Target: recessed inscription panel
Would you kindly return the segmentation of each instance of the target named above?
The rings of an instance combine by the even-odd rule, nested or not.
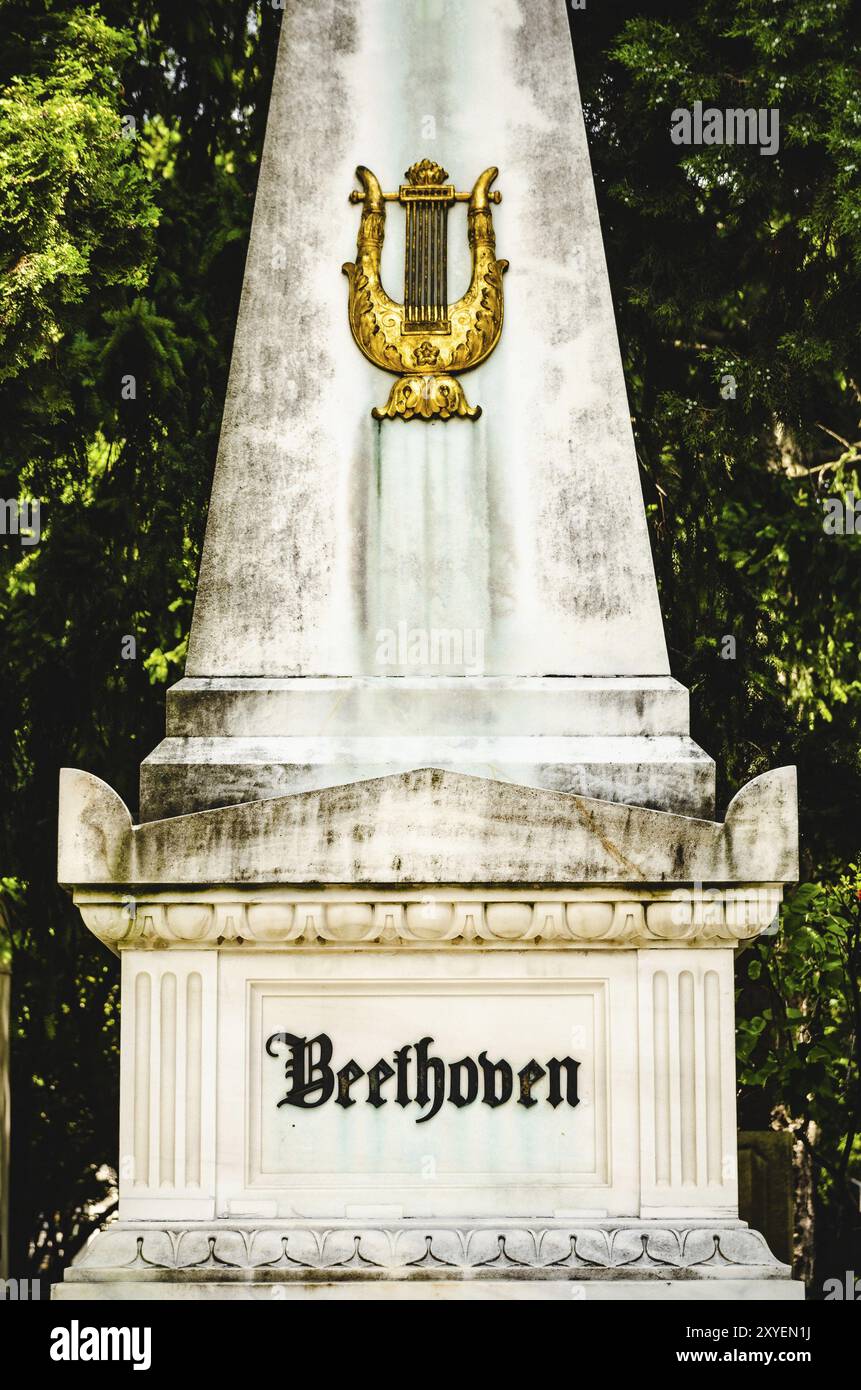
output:
[[[407,995],[327,992],[325,998],[259,985],[251,1008],[257,1014],[261,1108],[259,1176],[282,1176],[309,1171],[388,1173],[408,1178],[428,1174],[444,1182],[455,1176],[528,1171],[575,1173],[592,1181],[606,1179],[606,1085],[596,1086],[596,1068],[601,1074],[605,1051],[602,986],[571,994],[506,995],[503,1002],[467,991],[443,994],[437,990]]]
[[[612,1008],[631,1005],[632,974],[619,956],[612,958],[611,979],[596,975],[594,954],[587,977],[576,979],[579,962],[566,961],[557,976],[550,955],[526,965],[518,954],[494,966],[493,977],[465,978],[461,962],[435,960],[430,971],[421,968],[427,957],[380,956],[373,960],[335,954],[325,960],[292,962],[289,980],[283,957],[271,957],[274,979],[256,961],[225,960],[224,969],[241,971],[245,1035],[238,1050],[244,1052],[245,1104],[243,1143],[222,1124],[221,1195],[231,1213],[240,1213],[243,1201],[275,1200],[279,1214],[348,1215],[378,1209],[410,1215],[532,1211],[549,1215],[567,1209],[612,1210],[614,1182],[613,1139],[614,1117]],[[239,1058],[223,1033],[223,1053],[232,1052],[235,1075],[240,1073]],[[622,1069],[622,1084],[632,1090],[633,1066]],[[631,1148],[620,1165],[625,1189]]]

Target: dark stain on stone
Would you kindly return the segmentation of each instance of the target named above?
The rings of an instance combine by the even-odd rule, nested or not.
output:
[[[330,35],[335,53],[347,55],[354,53],[357,47],[357,25],[353,4],[344,1],[336,4],[330,31]]]

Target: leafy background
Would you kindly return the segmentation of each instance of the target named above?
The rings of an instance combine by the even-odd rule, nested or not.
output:
[[[740,1121],[749,1128],[790,1127],[797,1138],[800,1267],[815,1294],[826,1277],[860,1266],[858,1197],[861,1174],[859,1048],[861,777],[857,616],[861,608],[860,536],[824,533],[823,498],[859,494],[859,305],[861,301],[861,88],[856,0],[594,1],[570,13],[644,490],[675,676],[691,688],[695,736],[718,761],[720,803],[754,774],[790,762],[800,769],[803,882],[787,902],[782,932],[739,958]],[[0,710],[0,948],[13,957],[13,1270],[54,1278],[115,1202],[118,1031],[117,964],[91,937],[54,881],[58,768],[73,764],[105,778],[134,806],[139,762],[162,737],[165,687],[181,674],[281,15],[270,3],[76,3],[0,0],[0,497],[42,499],[42,539],[35,547],[0,536],[0,602],[4,663]],[[772,159],[746,147],[674,147],[669,140],[670,112],[699,99],[708,105],[780,108],[781,151]],[[137,661],[123,660],[123,638],[136,639]],[[136,399],[122,399],[126,375],[136,377]]]

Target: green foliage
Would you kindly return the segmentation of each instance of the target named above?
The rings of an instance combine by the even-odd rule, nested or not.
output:
[[[0,0],[0,498],[42,498],[42,543],[23,549],[14,536],[0,540],[0,614],[5,662],[0,711],[0,905],[7,928],[0,936],[13,964],[13,1252],[19,1271],[30,1248],[36,1266],[50,1274],[69,1258],[111,1196],[116,1156],[118,1026],[115,961],[86,932],[67,895],[56,887],[57,780],[60,766],[81,766],[107,779],[134,807],[138,764],[163,735],[163,685],[181,673],[277,40],[279,13],[267,4],[78,5],[61,0]],[[135,637],[138,660],[122,660],[123,637]]]
[[[825,863],[840,864],[857,853],[861,808],[857,617],[861,604],[861,535],[825,536],[823,497],[860,492],[859,305],[861,301],[861,98],[849,0],[820,5],[804,0],[656,4],[660,18],[642,18],[643,4],[610,2],[575,15],[573,25],[599,199],[674,672],[694,692],[695,732],[719,761],[722,801],[752,774],[786,761],[799,764],[806,873]],[[743,145],[674,146],[668,138],[672,112],[697,100],[722,108],[779,108],[781,145],[773,158]],[[720,659],[722,635],[736,637],[738,660]],[[720,393],[728,376],[736,379],[735,399]]]
[[[858,616],[861,611],[861,534],[826,535],[823,500],[861,493],[861,318],[861,98],[856,0],[748,0],[728,6],[721,0],[607,0],[572,15],[572,27],[641,469],[674,674],[692,689],[693,734],[717,760],[720,804],[751,776],[788,762],[799,769],[803,885],[788,899],[784,935],[753,953],[740,1003],[741,1107],[765,1126],[775,1106],[815,1125],[820,1229],[828,1227],[833,1268],[851,1267],[858,1225],[846,1176],[861,1177],[857,1140],[857,1042],[861,1029],[857,984],[857,912],[847,897],[861,843],[861,670],[858,658]],[[772,157],[742,145],[674,146],[669,137],[672,113],[699,100],[706,106],[780,109],[780,150]],[[721,658],[725,634],[736,640],[736,660]]]
[[[0,380],[18,376],[49,354],[70,330],[70,308],[117,286],[145,285],[151,240],[145,233],[158,221],[148,182],[119,128],[117,70],[133,51],[132,37],[115,32],[94,12],[75,10],[59,18],[31,71],[13,75],[4,86],[0,100],[0,368]]]
[[[739,1024],[740,1083],[746,1086],[767,1088],[777,1082],[781,1101],[795,1121],[816,1165],[821,1169],[822,1197],[851,1221],[859,1203],[848,1177],[861,1166],[861,865],[855,864],[832,885],[806,883],[797,888],[783,914],[781,935],[774,941],[756,945],[746,957],[745,1010]]]

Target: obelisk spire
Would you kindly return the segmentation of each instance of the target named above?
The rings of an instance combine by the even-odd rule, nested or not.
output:
[[[190,677],[375,674],[376,631],[396,624],[485,627],[485,670],[495,674],[661,675],[668,668],[584,126],[563,0],[442,0],[438,3],[294,1],[285,12],[187,667]],[[392,382],[362,359],[350,337],[342,264],[353,257],[358,220],[349,200],[359,163],[371,167],[387,189],[405,182],[405,170],[426,155],[438,159],[458,187],[469,187],[485,167],[498,165],[503,202],[494,212],[499,254],[507,259],[505,329],[495,354],[462,384],[484,404],[480,422],[373,422],[369,415]],[[385,270],[394,297],[400,299],[406,217],[396,203],[389,209]],[[449,216],[450,294],[456,299],[470,279],[462,208]]]
[[[710,806],[711,764],[688,740],[687,696],[671,681],[564,0],[294,0],[285,12],[184,682],[169,696],[169,738],[143,768],[142,811],[148,815],[352,779],[361,773],[432,764],[623,799],[645,784],[647,801],[693,811]],[[502,203],[472,206],[453,200],[447,214],[447,303],[466,303],[480,236],[491,268],[508,262],[501,333],[479,367],[456,378],[482,418],[373,419],[399,371],[431,393],[446,362],[464,362],[438,323],[416,329],[402,298],[410,173],[423,160],[441,168],[454,195],[492,171]],[[383,236],[382,252],[375,351],[362,350],[342,265],[357,262],[356,239]],[[480,287],[463,353],[500,326],[501,277]],[[357,167],[373,171],[379,207],[356,179]]]

